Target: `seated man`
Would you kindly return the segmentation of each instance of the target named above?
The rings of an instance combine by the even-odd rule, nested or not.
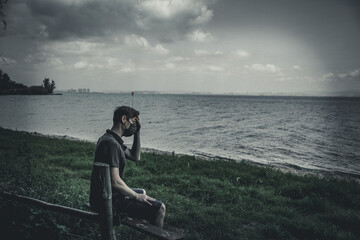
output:
[[[132,108],[125,106],[120,106],[114,112],[112,130],[108,129],[104,135],[98,140],[95,152],[95,162],[101,162],[109,164],[110,168],[113,207],[117,213],[127,213],[129,216],[148,220],[151,224],[162,227],[165,215],[165,205],[161,202],[154,199],[146,194],[145,190],[139,189],[129,188],[123,179],[125,165],[127,159],[131,160],[136,162],[140,160],[140,129],[139,112]],[[102,192],[97,190],[94,178],[94,170],[91,177],[90,202],[91,208],[96,211],[99,210],[99,197],[97,193]],[[123,142],[122,136],[128,137],[134,135],[132,147],[130,150]]]

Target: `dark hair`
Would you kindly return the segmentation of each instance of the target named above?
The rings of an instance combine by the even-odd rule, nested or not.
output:
[[[136,110],[128,106],[120,106],[115,109],[113,117],[113,123],[116,124],[120,123],[121,121],[122,116],[125,115],[127,119],[131,118],[140,116],[139,115],[139,112]]]

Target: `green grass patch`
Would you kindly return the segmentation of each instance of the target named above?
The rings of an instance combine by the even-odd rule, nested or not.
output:
[[[128,161],[125,173],[125,180],[129,186],[145,188],[148,194],[164,202],[168,208],[164,228],[176,227],[185,229],[185,239],[339,239],[360,239],[360,184],[354,181],[329,178],[321,179],[311,175],[302,176],[286,173],[267,167],[254,166],[243,162],[207,161],[188,156],[176,156],[148,153],[142,153],[141,160],[138,164]],[[90,181],[95,145],[87,142],[45,137],[0,128],[0,190],[21,194],[61,205],[82,209],[84,203],[88,202]],[[14,239],[99,239],[99,228],[97,224],[90,221],[55,213],[0,199],[0,224],[2,232],[10,235]],[[151,239],[150,237],[124,226],[115,228],[119,239]]]

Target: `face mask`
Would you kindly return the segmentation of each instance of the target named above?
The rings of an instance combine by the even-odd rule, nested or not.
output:
[[[137,130],[137,126],[134,124],[130,124],[130,127],[129,128],[124,130],[123,134],[124,135],[122,136],[129,137],[136,133]]]

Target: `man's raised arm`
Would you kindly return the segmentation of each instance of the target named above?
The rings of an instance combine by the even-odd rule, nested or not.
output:
[[[137,119],[136,122],[137,126],[137,130],[135,134],[134,133],[133,143],[131,149],[128,149],[128,147],[125,151],[125,155],[127,159],[137,162],[138,161],[140,161],[141,146],[140,135],[140,129],[141,127],[139,119]]]

